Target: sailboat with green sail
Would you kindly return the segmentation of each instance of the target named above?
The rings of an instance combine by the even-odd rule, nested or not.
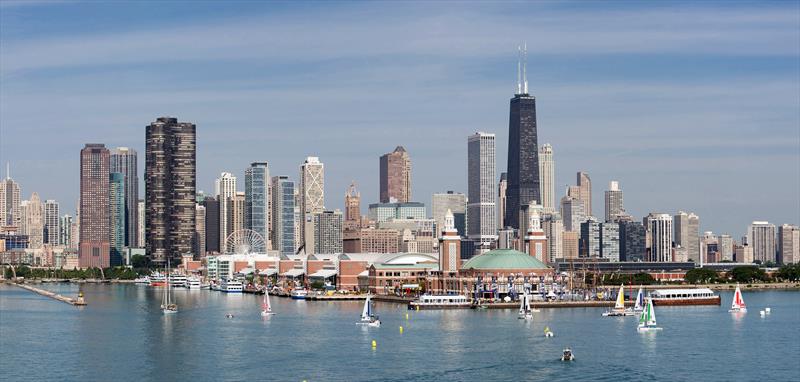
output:
[[[644,309],[640,315],[639,322],[637,327],[637,331],[641,332],[658,331],[663,329],[657,326],[656,317],[653,303],[652,302],[652,298],[647,297],[646,302]]]

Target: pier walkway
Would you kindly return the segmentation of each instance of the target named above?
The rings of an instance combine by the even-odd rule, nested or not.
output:
[[[50,291],[19,283],[11,283],[23,289],[25,289],[44,296],[49,297],[62,302],[67,303],[74,306],[85,306],[86,304],[85,300],[81,297],[75,299],[63,296]]]

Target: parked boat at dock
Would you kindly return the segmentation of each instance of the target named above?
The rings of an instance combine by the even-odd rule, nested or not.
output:
[[[220,291],[227,293],[243,293],[243,285],[241,281],[235,280],[223,280],[220,286]]]
[[[695,289],[657,289],[650,293],[653,304],[657,306],[662,305],[721,305],[721,300],[720,296],[714,294],[712,290],[705,288],[699,288]]]
[[[464,295],[421,295],[418,299],[411,302],[408,306],[409,309],[466,309],[471,307],[471,304]]]
[[[308,294],[307,290],[301,288],[301,289],[293,289],[290,295],[292,299],[299,300],[304,300]]]

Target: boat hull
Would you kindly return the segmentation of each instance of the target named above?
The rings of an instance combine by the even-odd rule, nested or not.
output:
[[[658,306],[678,306],[701,305],[721,305],[721,299],[718,295],[713,297],[703,298],[681,299],[667,298],[653,299],[653,305]]]
[[[663,329],[660,327],[638,327],[637,330],[639,332],[651,332],[660,331]]]
[[[409,310],[430,310],[453,309],[467,309],[471,308],[471,304],[467,303],[468,304],[458,304],[460,305],[452,304],[417,304],[412,302],[408,306]]]

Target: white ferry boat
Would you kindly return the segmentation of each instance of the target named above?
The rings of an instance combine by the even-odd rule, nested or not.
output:
[[[191,277],[186,279],[186,288],[190,289],[191,290],[197,290],[201,289],[202,285],[200,279],[196,277]]]
[[[150,285],[151,281],[150,277],[149,276],[145,276],[143,277],[139,277],[134,280],[134,283],[138,285]]]
[[[166,277],[162,274],[158,273],[154,273],[149,277],[150,279],[150,286],[165,286],[166,282]]]
[[[305,299],[308,293],[307,290],[303,289],[293,289],[291,293],[291,297],[292,299],[303,300]]]
[[[220,291],[227,293],[243,293],[243,285],[241,281],[233,280],[223,280],[220,286]]]
[[[464,295],[422,295],[417,299],[408,304],[409,309],[468,309],[472,305]]]
[[[186,276],[178,274],[171,274],[169,277],[169,282],[170,286],[178,288],[182,288],[186,287],[187,280]]]
[[[705,288],[699,288],[695,289],[659,289],[649,293],[654,305],[720,305],[721,301],[720,296],[714,294],[712,290]]]

